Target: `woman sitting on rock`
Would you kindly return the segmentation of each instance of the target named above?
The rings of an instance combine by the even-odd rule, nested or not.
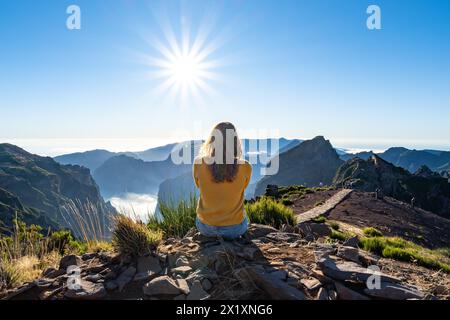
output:
[[[242,147],[233,123],[223,122],[215,126],[210,135],[203,145],[198,156],[195,160],[193,170],[193,176],[196,186],[201,190],[197,208],[196,227],[202,235],[213,237],[218,236],[229,239],[238,238],[246,232],[249,222],[244,209],[244,192],[250,181],[252,170],[251,165],[242,158]]]

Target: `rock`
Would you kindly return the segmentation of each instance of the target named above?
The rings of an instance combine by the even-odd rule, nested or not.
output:
[[[335,254],[336,250],[333,246],[329,245],[319,245],[314,251],[314,255],[316,263],[317,263],[321,260],[328,257],[329,256]]]
[[[352,261],[358,263],[360,263],[359,256],[359,251],[357,248],[346,246],[341,246],[343,247],[339,247],[337,255],[338,256],[346,260]]]
[[[300,282],[302,285],[310,291],[313,291],[321,287],[321,282],[318,280],[314,278],[309,278],[311,279],[301,279]]]
[[[206,279],[203,279],[201,282],[202,286],[205,291],[209,291],[212,287],[213,286],[210,280]]]
[[[113,291],[117,289],[118,287],[118,285],[116,281],[112,280],[111,281],[107,281],[105,284],[105,286],[106,290],[111,291]]]
[[[188,295],[190,293],[190,289],[188,284],[186,280],[184,279],[177,279],[176,281],[179,288],[183,294]]]
[[[189,276],[185,280],[192,284],[193,282],[197,280],[202,281],[205,279],[211,280],[209,281],[213,282],[218,279],[218,275],[213,271],[207,268],[200,268],[189,274]]]
[[[200,281],[199,282],[198,280],[193,282],[191,287],[190,288],[190,292],[188,296],[187,294],[186,300],[204,300],[208,298],[209,296],[208,294],[203,288]]]
[[[298,224],[296,228],[297,228],[299,232],[306,240],[311,241],[315,240],[321,237],[325,237],[330,235],[331,234],[331,230],[329,226],[324,223],[303,222]]]
[[[359,242],[358,237],[354,236],[356,237],[352,237],[346,240],[343,244],[345,246],[349,247],[358,248],[358,246]]]
[[[172,300],[186,300],[186,296],[183,294],[177,296]]]
[[[317,293],[317,298],[315,299],[320,300],[328,300],[329,298],[329,296],[327,290],[325,288],[321,287],[319,290],[318,295]]]
[[[279,242],[284,242],[289,243],[300,240],[301,238],[301,236],[295,233],[275,232],[273,232],[266,235],[266,238],[272,241]]]
[[[118,290],[121,291],[122,291],[125,286],[132,281],[136,273],[136,268],[132,267],[128,267],[125,271],[122,272],[116,280],[115,280],[118,285]]]
[[[104,285],[97,283],[97,284],[84,280],[80,280],[77,286],[73,286],[76,288],[70,288],[66,291],[65,296],[70,299],[81,300],[92,300],[101,299],[106,296],[106,291]]]
[[[52,275],[53,273],[57,271],[57,269],[53,268],[50,267],[43,271],[42,276],[44,277],[48,277]]]
[[[256,247],[252,246],[247,246],[243,248],[241,252],[237,252],[236,255],[237,255],[244,258],[245,259],[252,261],[258,258],[261,254],[260,250]]]
[[[368,295],[380,298],[387,299],[396,300],[419,299],[425,299],[425,294],[420,291],[416,288],[404,286],[399,284],[382,281],[379,289],[369,289],[367,288],[363,291]]]
[[[182,293],[176,282],[168,276],[162,276],[155,278],[143,286],[143,290],[145,295],[151,296],[156,295],[171,295],[175,296]]]
[[[293,226],[285,224],[283,224],[280,230],[280,231],[288,233],[293,233],[295,232],[295,228]]]
[[[59,268],[61,270],[68,270],[66,269],[70,266],[81,266],[82,262],[82,260],[79,256],[75,255],[66,255],[68,256],[64,256],[60,261]]]
[[[278,279],[281,280],[285,281],[287,278],[287,271],[285,270],[277,270],[273,272],[268,273],[270,274],[269,275]]]
[[[187,275],[188,274],[191,272],[192,272],[192,268],[189,266],[181,266],[179,267],[178,267],[171,269],[171,272],[175,274]]]
[[[278,230],[272,227],[267,225],[255,224],[251,224],[248,229],[247,234],[250,239],[255,239],[265,237],[266,235],[271,233],[278,232]]]
[[[190,264],[186,256],[181,256],[176,260],[175,265],[175,267],[185,266],[189,266]]]
[[[335,282],[335,286],[339,299],[344,300],[369,300],[369,298],[353,290],[348,288],[342,284],[338,282]]]
[[[329,257],[325,257],[317,262],[318,266],[321,268],[325,275],[337,280],[348,281],[354,281],[362,283],[365,283],[369,277],[375,274],[371,269],[364,268],[353,262],[348,261],[342,262],[337,262]],[[397,283],[401,281],[396,278],[380,273],[376,274],[380,277],[381,281],[385,281]]]
[[[235,271],[236,278],[242,282],[253,283],[265,292],[271,299],[278,300],[304,300],[305,298],[304,294],[297,289],[289,285],[284,281],[278,279],[265,272],[256,269],[251,267],[245,267],[247,268],[242,268]]]
[[[99,274],[92,274],[87,276],[86,276],[85,280],[92,282],[96,282],[95,283],[103,279],[103,277]]]
[[[86,253],[82,255],[81,258],[84,262],[85,261],[93,259],[97,257],[97,253]]]
[[[332,290],[330,290],[328,291],[329,299],[330,300],[337,300],[338,296],[336,291]]]
[[[135,281],[148,280],[154,277],[160,273],[161,273],[162,269],[158,257],[150,256],[144,256],[146,257],[142,257],[138,258],[137,265],[137,273],[134,278]]]

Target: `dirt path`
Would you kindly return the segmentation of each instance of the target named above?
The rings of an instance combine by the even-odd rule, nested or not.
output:
[[[303,213],[299,213],[296,215],[297,223],[308,221],[320,216],[326,214],[336,207],[340,203],[354,190],[348,189],[342,189],[331,197],[332,198],[327,199],[323,205],[318,206]]]

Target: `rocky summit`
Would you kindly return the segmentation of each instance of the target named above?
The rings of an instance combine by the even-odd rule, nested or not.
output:
[[[450,295],[450,275],[414,265],[383,258],[359,249],[351,239],[344,244],[326,243],[322,237],[312,241],[305,240],[312,238],[308,230],[315,230],[313,226],[290,232],[283,232],[268,226],[252,224],[244,238],[234,241],[204,237],[193,229],[182,239],[167,239],[148,255],[135,258],[128,256],[105,252],[86,254],[82,256],[68,255],[61,260],[60,269],[47,269],[39,279],[15,289],[3,292],[0,297],[7,300],[33,299],[38,300],[70,300],[125,299],[148,300],[170,299],[179,300],[236,299],[331,300],[357,300],[386,299],[397,300],[448,299]]]

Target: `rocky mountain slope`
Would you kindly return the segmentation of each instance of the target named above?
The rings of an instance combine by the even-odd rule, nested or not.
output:
[[[322,183],[326,185],[331,183],[337,170],[343,163],[329,141],[324,139],[324,137],[320,136],[311,140],[305,141],[296,147],[284,153],[280,154],[279,161],[279,170],[276,175],[266,176],[259,181],[256,187],[255,195],[259,195],[264,194],[267,185],[271,184],[283,186],[290,185],[294,185],[317,186]]]
[[[75,223],[73,214],[82,215],[95,215],[106,234],[109,217],[116,212],[100,195],[99,189],[90,174],[88,169],[79,166],[65,165],[60,165],[52,159],[31,154],[16,146],[8,144],[0,144],[0,220],[5,228],[11,227],[12,220],[17,212],[18,217],[29,223],[38,224],[45,228],[49,227],[56,228],[69,228]]]
[[[323,243],[319,238],[312,242],[304,239],[315,235],[280,231],[268,226],[252,225],[245,239],[230,242],[214,238],[206,238],[192,230],[182,239],[168,239],[149,255],[135,258],[103,252],[78,256],[66,256],[61,260],[59,269],[47,269],[39,280],[0,294],[3,299],[14,300],[73,300],[118,299],[151,300],[168,299],[173,300],[238,299],[260,300],[264,299],[303,300],[359,300],[382,299],[398,300],[417,299],[449,299],[450,276],[411,264],[385,259],[357,248],[355,244]]]
[[[350,160],[340,167],[333,181],[333,183],[339,186],[344,186],[360,190],[373,192],[379,187],[383,194],[399,200],[408,203],[414,198],[415,205],[424,209],[446,217],[450,217],[450,185],[447,180],[423,167],[417,173],[412,174],[403,168],[397,167],[375,155],[366,160],[355,158]]]

